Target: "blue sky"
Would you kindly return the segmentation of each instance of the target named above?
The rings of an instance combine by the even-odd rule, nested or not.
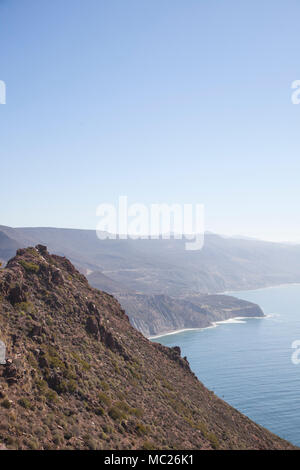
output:
[[[0,106],[1,199],[0,224],[15,226],[47,226],[96,228],[96,207],[103,202],[115,203],[120,195],[127,195],[130,203],[205,203],[206,228],[219,233],[248,235],[266,239],[300,241],[299,205],[300,195],[299,174],[300,166],[299,149],[300,107],[291,104],[291,83],[300,77],[300,5],[298,0],[248,0],[186,0],[25,0],[0,0],[0,77],[7,85],[7,104]]]

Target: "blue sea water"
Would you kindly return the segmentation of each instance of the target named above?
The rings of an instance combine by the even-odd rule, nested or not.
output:
[[[230,294],[243,299],[258,303],[268,317],[263,319],[244,319],[237,322],[219,324],[214,328],[187,331],[160,337],[153,340],[168,346],[180,345],[183,356],[187,356],[192,369],[203,383],[220,397],[258,423],[300,447],[300,366],[293,363],[291,357],[295,351],[292,347],[293,342],[300,339],[300,285],[288,285],[252,291],[242,291]]]

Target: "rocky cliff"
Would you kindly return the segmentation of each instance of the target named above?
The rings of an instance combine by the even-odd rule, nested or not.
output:
[[[50,255],[45,247],[40,247],[18,250],[17,256],[10,260],[5,269],[0,270],[0,339],[6,345],[6,363],[0,366],[0,447],[12,449],[244,449],[291,449],[291,445],[257,425],[207,390],[191,371],[187,360],[181,357],[179,347],[170,349],[158,344],[153,344],[131,326],[125,313],[113,297],[90,287],[86,279],[66,258]]]
[[[229,296],[221,295],[200,295],[188,296],[184,298],[175,298],[167,295],[125,294],[116,294],[116,295],[121,304],[126,310],[133,326],[143,333],[147,337],[187,328],[204,328],[213,325],[214,322],[236,317],[263,317],[264,313],[258,305]]]

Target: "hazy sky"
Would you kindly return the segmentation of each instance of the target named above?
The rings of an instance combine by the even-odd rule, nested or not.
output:
[[[291,104],[291,83],[300,77],[300,5],[299,0],[70,0],[0,0],[0,77],[7,85],[7,104],[0,107],[1,199],[0,224],[15,226],[49,226],[95,228],[97,221],[95,213],[98,203],[117,201],[119,195],[127,195],[131,203],[205,203],[207,230],[229,234],[240,234],[275,240],[300,240],[299,207],[300,196],[299,171],[300,106]]]

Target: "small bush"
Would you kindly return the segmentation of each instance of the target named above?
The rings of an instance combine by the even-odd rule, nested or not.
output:
[[[97,407],[94,412],[95,412],[95,414],[99,416],[103,416],[105,413],[104,409],[101,407]]]
[[[58,401],[58,397],[57,393],[53,390],[49,389],[46,393],[45,395],[47,400],[52,403],[56,403]]]
[[[130,407],[126,402],[122,401],[118,401],[115,403],[115,407],[116,407],[123,412],[128,413],[130,411]]]
[[[85,437],[84,435],[84,442],[86,446],[87,446],[89,450],[98,450],[97,441],[90,436],[86,435]]]
[[[83,370],[87,371],[91,369],[91,365],[86,361],[83,359],[77,354],[73,352],[72,355],[77,362],[78,363],[81,365]]]
[[[110,388],[107,382],[103,381],[101,381],[101,386],[103,390],[108,391]]]
[[[24,314],[26,313],[30,314],[34,313],[34,307],[32,303],[30,302],[22,302],[17,304],[16,303],[15,307],[17,311]]]
[[[152,443],[148,441],[145,441],[142,447],[142,450],[156,450],[156,446]]]
[[[209,433],[207,437],[211,444],[213,448],[214,449],[218,449],[219,447],[219,442],[215,434],[211,433]]]
[[[207,428],[205,424],[200,422],[198,424],[194,426],[196,429],[200,430],[204,437],[206,437],[208,434]]]
[[[141,435],[146,435],[148,432],[148,430],[146,426],[141,423],[138,423],[136,426],[136,431],[138,435],[143,436]]]
[[[24,398],[22,398],[18,401],[19,405],[26,409],[32,409],[32,406],[29,400],[28,399],[23,397]]]
[[[120,391],[116,391],[116,395],[119,399],[120,400],[124,400],[125,398],[125,397],[124,393]]]
[[[63,443],[64,439],[62,434],[60,433],[56,433],[53,435],[53,439],[52,439],[54,444],[59,445]]]
[[[72,394],[76,392],[78,387],[76,381],[73,379],[67,381],[67,391]]]
[[[38,450],[39,446],[39,445],[36,439],[32,438],[33,439],[29,440],[26,442],[29,449],[34,450]]]
[[[113,420],[117,421],[121,421],[121,420],[126,418],[126,416],[121,410],[114,406],[109,411],[109,415]]]
[[[103,405],[109,406],[111,402],[111,401],[110,397],[103,392],[100,392],[98,395],[99,402]]]
[[[142,417],[144,415],[144,411],[142,409],[138,408],[131,408],[130,410],[130,414],[131,414],[137,417]]]
[[[28,262],[24,260],[21,260],[20,262],[21,266],[25,269],[26,272],[33,273],[37,273],[39,270],[39,265],[33,264],[35,263]]]
[[[37,387],[41,393],[44,392],[46,392],[48,388],[47,382],[44,380],[37,378],[39,379],[36,379],[35,383]]]
[[[10,409],[12,405],[12,404],[8,399],[4,399],[1,403],[1,405],[3,408]]]

